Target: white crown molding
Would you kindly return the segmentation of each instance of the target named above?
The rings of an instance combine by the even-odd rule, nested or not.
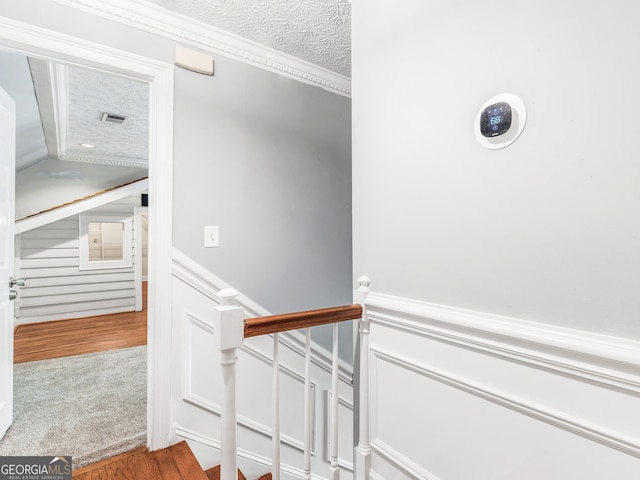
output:
[[[114,157],[98,155],[84,155],[82,156],[63,153],[58,155],[59,160],[87,163],[98,164],[116,166],[142,168],[148,168],[148,162],[144,160],[129,158]]]
[[[168,38],[208,51],[241,61],[306,83],[315,85],[347,97],[351,97],[351,79],[326,69],[225,31],[168,11],[151,4],[143,4],[126,0],[54,0],[58,3]]]
[[[524,320],[429,303],[372,292],[367,298],[366,304],[368,316],[372,323],[378,323],[420,335],[460,345],[545,368],[636,393],[640,392],[640,342],[588,332],[532,322]]]

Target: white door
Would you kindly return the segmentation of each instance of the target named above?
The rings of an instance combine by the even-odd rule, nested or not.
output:
[[[9,296],[9,282],[14,272],[14,239],[15,189],[15,104],[5,91],[0,88],[0,438],[4,436],[13,419],[13,337],[14,321],[13,306]]]

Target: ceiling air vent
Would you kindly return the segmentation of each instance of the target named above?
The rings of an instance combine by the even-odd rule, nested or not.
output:
[[[104,122],[108,122],[122,124],[126,119],[126,117],[121,115],[114,114],[108,113],[103,113],[102,117],[102,121]]]

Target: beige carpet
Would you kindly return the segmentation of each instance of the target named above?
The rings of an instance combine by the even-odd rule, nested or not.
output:
[[[92,354],[23,363],[14,366],[14,423],[0,443],[0,456],[45,455],[72,455],[74,469],[146,444],[146,346],[142,346]]]

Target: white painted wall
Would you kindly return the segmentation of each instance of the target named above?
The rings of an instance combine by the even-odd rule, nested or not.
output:
[[[640,8],[631,1],[565,3],[516,1],[487,4],[466,0],[445,2],[358,0],[353,1],[353,121],[354,273],[371,276],[371,359],[373,367],[370,405],[373,454],[371,478],[417,479],[482,478],[500,479],[635,478],[640,470],[640,437],[635,412],[640,404],[640,297],[640,222],[640,175],[635,117],[640,105],[636,87],[640,79],[640,68],[632,60],[640,40]],[[474,134],[476,112],[488,98],[507,91],[521,96],[528,108],[528,123],[520,139],[504,150],[490,151],[477,144]],[[397,427],[411,424],[411,433]]]
[[[640,340],[640,221],[640,210],[637,126],[639,67],[632,59],[640,38],[640,6],[630,1],[564,3],[511,1],[487,4],[462,0],[444,2],[357,0],[353,8],[354,164],[354,274],[368,274],[377,290],[402,296]],[[473,137],[475,115],[485,100],[503,91],[518,94],[528,107],[529,121],[520,139],[504,150],[492,151],[482,148]]]

